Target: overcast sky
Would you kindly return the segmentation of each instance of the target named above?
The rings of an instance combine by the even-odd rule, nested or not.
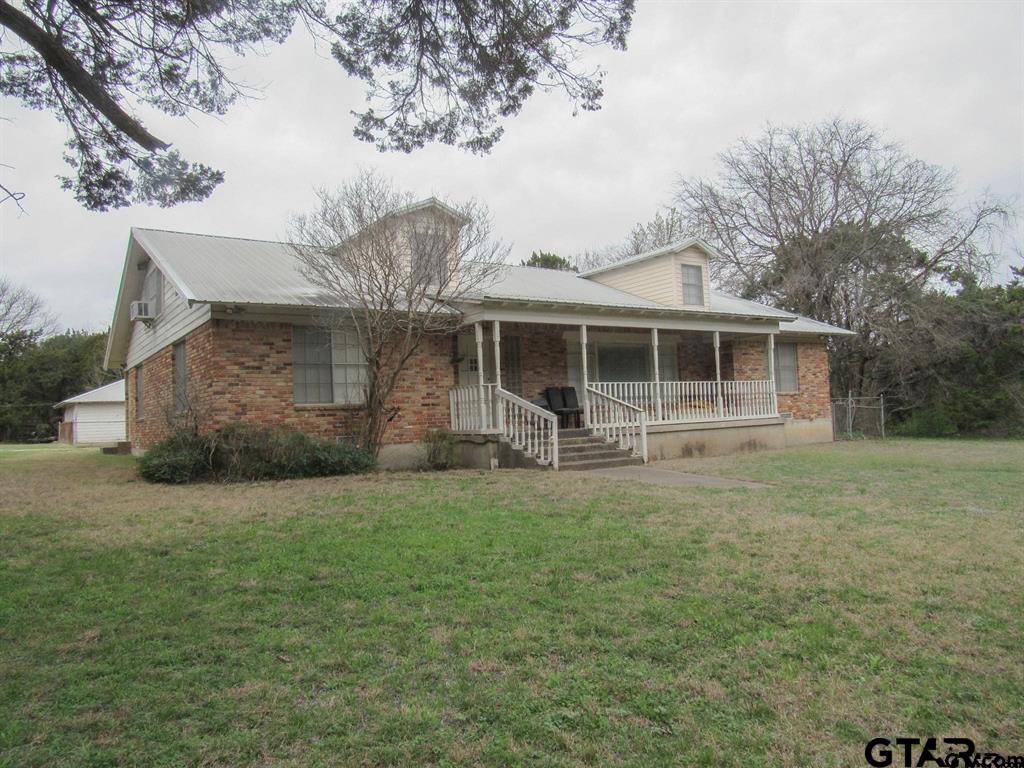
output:
[[[364,90],[322,51],[316,52],[302,35],[240,64],[236,75],[265,89],[263,98],[238,105],[222,119],[199,117],[193,123],[145,114],[147,126],[190,158],[225,170],[227,179],[208,201],[165,210],[142,206],[106,213],[87,213],[58,185],[64,130],[49,114],[26,112],[8,99],[3,105],[1,161],[16,168],[2,171],[5,183],[27,193],[24,216],[8,203],[0,207],[0,271],[48,300],[64,327],[105,329],[111,317],[130,226],[141,226],[269,239],[282,237],[289,215],[312,207],[314,186],[331,186],[361,167],[376,167],[416,194],[481,199],[490,206],[500,236],[513,244],[512,259],[526,258],[535,248],[570,254],[615,243],[669,200],[676,175],[705,176],[715,171],[715,154],[742,136],[757,133],[767,121],[782,123],[814,121],[836,114],[870,122],[921,159],[958,170],[965,202],[986,190],[1010,198],[1020,213],[1024,190],[1024,3],[692,3],[639,1],[627,52],[596,51],[607,73],[602,111],[575,116],[562,94],[539,94],[506,127],[506,135],[490,155],[480,157],[437,146],[410,155],[384,154],[353,138],[350,110],[361,108]]]

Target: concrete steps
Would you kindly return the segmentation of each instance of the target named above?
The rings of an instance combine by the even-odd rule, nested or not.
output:
[[[641,458],[633,456],[629,451],[623,450],[584,429],[559,430],[559,469],[565,471],[580,471],[594,469],[639,465],[643,463]]]

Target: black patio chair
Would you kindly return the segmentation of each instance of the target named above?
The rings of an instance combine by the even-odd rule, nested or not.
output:
[[[583,411],[578,399],[575,387],[570,386],[560,388],[567,416],[571,416],[574,420],[577,428],[581,427],[581,422]]]
[[[561,388],[555,387],[546,387],[545,394],[548,404],[548,409],[557,415],[559,419],[559,426],[567,425],[568,413],[563,397]]]

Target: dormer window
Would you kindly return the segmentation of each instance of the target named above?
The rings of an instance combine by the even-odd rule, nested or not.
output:
[[[682,281],[682,292],[683,304],[689,306],[704,306],[704,296],[703,273],[702,267],[698,265],[685,265],[681,265]]]

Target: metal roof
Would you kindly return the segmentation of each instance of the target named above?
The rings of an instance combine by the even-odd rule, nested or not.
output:
[[[330,300],[321,290],[311,284],[301,272],[299,261],[289,244],[278,242],[186,233],[163,230],[132,228],[132,235],[190,302],[240,303],[307,306],[330,306]]]
[[[133,228],[104,364],[116,359],[115,350],[126,347],[130,334],[126,307],[138,275],[127,267],[148,255],[188,302],[318,308],[333,306],[332,298],[303,275],[298,257],[288,243],[143,228]],[[840,335],[850,332],[760,304],[712,290],[709,310],[661,304],[585,278],[601,269],[582,274],[532,267],[504,265],[497,270],[492,284],[468,298],[479,301],[534,302],[569,306],[634,310],[639,314],[655,313],[696,317],[702,315],[779,321],[785,333],[829,334]],[[612,265],[616,267],[694,245],[711,248],[694,238]]]
[[[496,270],[493,282],[479,291],[477,298],[484,299],[546,302],[642,309],[671,309],[665,305],[583,278],[571,272],[535,267],[507,265]]]
[[[55,408],[73,404],[84,403],[123,403],[125,399],[125,381],[122,379],[111,383],[64,400],[54,406]]]

